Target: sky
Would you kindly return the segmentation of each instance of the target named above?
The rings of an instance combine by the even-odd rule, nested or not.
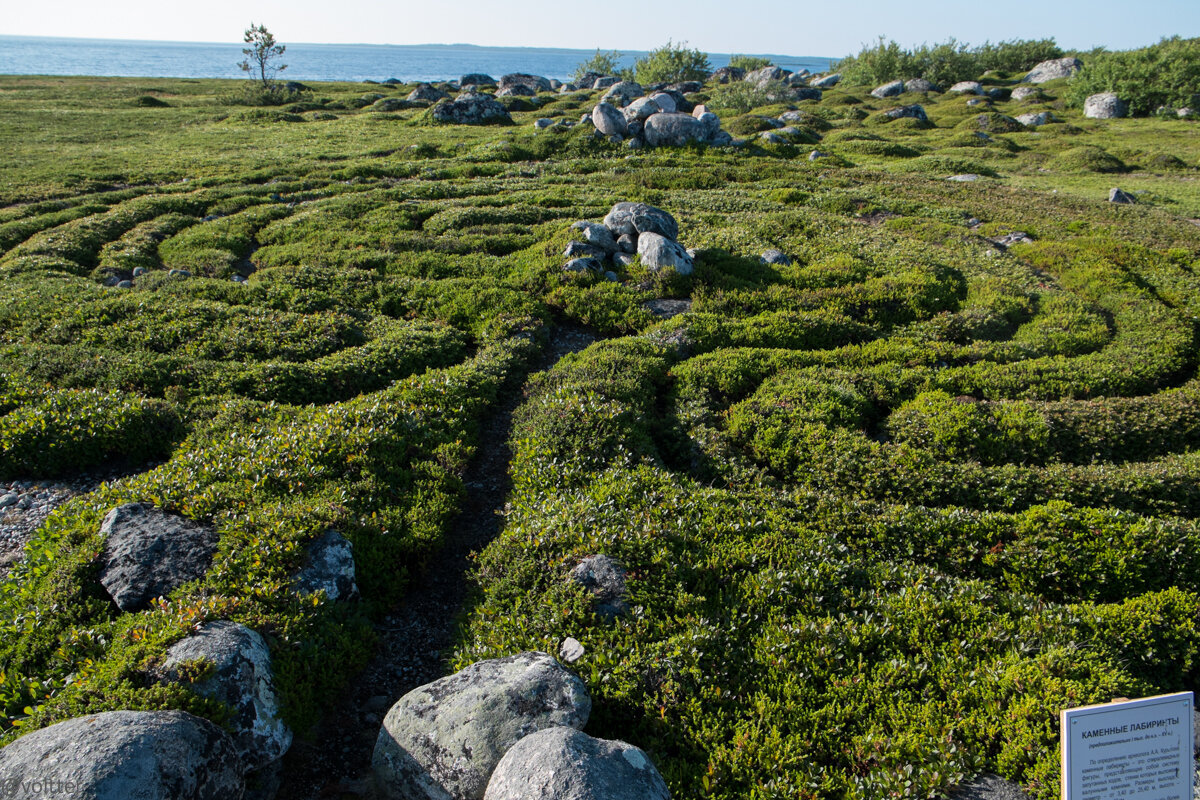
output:
[[[240,42],[242,31],[252,23],[265,24],[280,42],[407,44],[443,43],[615,50],[650,50],[672,40],[707,52],[841,57],[884,35],[906,46],[943,41],[950,37],[973,44],[1021,38],[1054,38],[1066,49],[1087,49],[1100,45],[1116,50],[1142,46],[1169,35],[1200,36],[1200,0],[1012,0],[973,2],[938,0],[904,3],[893,0],[850,0],[815,2],[789,0],[645,0],[630,7],[579,0],[451,0],[447,2],[372,2],[365,0],[206,0],[202,3],[179,3],[168,0],[39,0],[35,2],[0,0],[0,34],[208,42]]]

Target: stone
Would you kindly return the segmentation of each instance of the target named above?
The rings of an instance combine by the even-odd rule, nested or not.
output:
[[[1007,100],[1011,94],[1011,90],[1003,87],[990,87],[983,91],[984,96],[1000,101]]]
[[[774,131],[764,131],[759,134],[759,139],[764,142],[774,144],[787,144],[788,140]]]
[[[946,178],[947,181],[956,182],[973,182],[978,181],[980,178],[979,174],[969,173],[959,174],[950,176]]]
[[[689,114],[664,112],[649,117],[645,122],[644,134],[647,144],[654,146],[681,146],[694,141],[702,142],[708,140],[707,127]]]
[[[777,249],[768,249],[760,256],[760,262],[764,264],[790,266],[792,262],[789,256]]]
[[[627,122],[636,120],[643,121],[649,117],[664,110],[655,100],[649,97],[641,97],[628,104],[623,110],[623,115]]]
[[[881,99],[896,96],[902,94],[905,90],[903,81],[897,80],[877,87],[870,92],[871,96]]]
[[[603,219],[603,224],[616,236],[656,233],[674,241],[678,236],[678,225],[674,217],[664,210],[643,203],[627,202],[617,202]]]
[[[638,241],[638,252],[643,266],[654,272],[670,268],[675,270],[679,275],[690,275],[694,268],[693,260],[682,246],[672,240],[653,232],[641,232]]]
[[[551,118],[540,118],[535,120],[534,125],[535,129],[542,130],[553,127],[556,123],[556,120]]]
[[[449,97],[448,93],[436,88],[428,83],[420,83],[407,97],[407,101],[426,101],[435,102]]]
[[[1003,236],[988,240],[1002,250],[1004,250],[1013,245],[1031,243],[1034,241],[1026,232],[1020,231],[1011,231]]]
[[[621,741],[596,739],[570,727],[555,727],[541,730],[517,742],[499,762],[488,784],[484,800],[669,800],[670,794],[661,775],[641,749]]]
[[[508,110],[498,101],[489,95],[472,92],[465,92],[454,99],[441,101],[430,111],[435,121],[444,123],[457,124],[511,124],[512,120]]]
[[[7,508],[16,505],[20,497],[18,493],[14,492],[9,492],[0,497],[0,508]]]
[[[990,105],[991,101],[990,99],[977,97],[968,100],[966,104],[969,107],[981,106],[985,106]]]
[[[1084,106],[1084,116],[1089,118],[1102,119],[1108,119],[1125,117],[1128,111],[1126,103],[1119,98],[1115,93],[1107,92],[1092,95],[1086,98]]]
[[[116,288],[125,289],[129,289],[133,288],[133,282],[130,280],[122,280],[116,283]]]
[[[519,86],[531,90],[533,94],[552,91],[550,81],[545,77],[521,73],[513,73],[502,76],[498,83],[498,91],[515,88]]]
[[[593,108],[591,119],[597,130],[606,136],[625,136],[628,131],[627,122],[621,110],[606,102],[600,102]]]
[[[184,278],[191,277],[192,273],[188,270],[175,268],[168,271],[168,275],[171,277],[180,277]]]
[[[581,232],[586,243],[602,250],[606,253],[611,253],[617,251],[617,243],[612,233],[605,225],[586,221],[579,221],[572,224],[571,228]]]
[[[559,655],[562,660],[567,663],[572,664],[578,661],[585,653],[585,649],[581,643],[572,637],[567,637],[560,646]]]
[[[698,81],[685,81],[669,85],[665,90],[672,93],[676,93],[684,96],[701,91],[703,88],[703,83]]]
[[[149,271],[147,268],[139,266],[134,268],[132,272],[133,277],[137,278],[149,273]]]
[[[1036,127],[1047,124],[1053,121],[1053,116],[1048,112],[1042,111],[1017,115],[1014,119],[1021,124],[1028,127]]]
[[[918,120],[922,122],[927,122],[928,118],[922,105],[917,104],[913,104],[899,107],[883,112],[883,115],[890,119],[910,118]]]
[[[955,800],[1030,800],[1029,796],[1023,791],[1019,785],[992,774],[984,774],[960,786],[949,795]]]
[[[715,114],[710,112],[706,112],[699,115],[693,115],[703,127],[706,140],[710,139],[719,132],[721,123],[720,118]]]
[[[622,81],[617,83],[610,87],[601,98],[601,102],[608,102],[613,105],[619,107],[623,107],[635,99],[644,95],[645,93],[642,87],[638,83]]]
[[[740,144],[744,144],[744,140],[735,140],[729,132],[721,130],[709,138],[709,144],[712,146],[740,146]]]
[[[459,80],[460,86],[465,87],[469,85],[480,86],[495,86],[498,82],[493,78],[487,74],[475,73],[469,73],[462,76]]]
[[[841,78],[840,72],[812,78],[809,82],[810,86],[823,89],[832,88],[837,85]]]
[[[712,73],[710,77],[710,82],[721,84],[726,84],[743,80],[745,76],[745,70],[737,67],[726,66],[719,68]]]
[[[572,259],[562,266],[564,271],[582,274],[590,272],[599,272],[602,268],[602,264],[597,258],[591,257],[581,257]]]
[[[810,100],[820,101],[823,96],[822,90],[811,87],[795,87],[789,90],[788,95],[792,100],[799,102]]]
[[[1079,58],[1068,57],[1040,62],[1026,75],[1023,82],[1028,83],[1038,84],[1057,79],[1071,77],[1081,69],[1083,65]]]
[[[595,599],[595,611],[601,616],[611,618],[619,616],[629,611],[625,600],[626,588],[626,572],[619,561],[606,555],[592,555],[580,562],[570,573],[571,580],[589,591]]]
[[[938,91],[938,87],[930,81],[923,78],[915,78],[905,82],[904,89],[907,92],[925,92]]]
[[[1137,202],[1136,198],[1119,188],[1115,187],[1109,191],[1108,201],[1111,203],[1124,204],[1134,204]]]
[[[540,730],[552,727],[583,728],[592,707],[583,682],[546,653],[528,652],[504,658],[478,662],[455,674],[414,689],[399,700],[386,715],[375,746],[371,765],[381,797],[393,800],[480,800],[496,766],[515,743]]]
[[[774,65],[770,65],[745,74],[743,80],[761,90],[766,88],[769,83],[773,82],[782,81],[790,73]]]
[[[951,93],[960,93],[980,95],[983,94],[982,86],[979,82],[973,81],[961,81],[951,86],[948,90]]]
[[[323,590],[328,601],[349,600],[358,597],[359,593],[356,583],[356,573],[351,542],[338,532],[331,529],[307,547],[307,563],[298,574],[295,580],[295,589],[302,594],[310,594]]]
[[[633,255],[626,253],[616,253],[612,258],[614,264],[625,269],[634,263],[634,259]]]
[[[1184,107],[1176,110],[1177,117],[1182,118],[1187,118],[1192,116],[1197,113],[1195,110],[1189,107]]]
[[[593,258],[601,261],[608,254],[600,248],[580,241],[570,241],[563,253],[563,256],[569,259],[580,258]]]
[[[1031,98],[1036,98],[1041,94],[1040,90],[1034,87],[1018,86],[1011,91],[1011,100],[1022,101]]]
[[[203,624],[197,633],[178,641],[168,648],[161,670],[164,680],[187,685],[199,695],[227,704],[234,711],[229,723],[232,727],[234,744],[248,770],[257,770],[279,759],[291,746],[293,733],[280,717],[279,703],[274,684],[269,650],[261,635],[241,624],[228,621],[214,621]],[[185,664],[201,660],[212,665],[211,674],[194,683]]]
[[[828,156],[823,152],[818,150],[814,150],[809,153],[808,159],[810,161],[814,161]]]
[[[678,111],[676,99],[666,92],[657,92],[647,98],[647,99],[654,103],[664,112],[673,113]]]
[[[613,271],[609,270],[604,273],[604,277],[606,281],[615,283],[619,281],[619,276]]]
[[[537,91],[534,88],[519,84],[507,86],[498,89],[495,93],[495,97],[533,97],[537,95]]]
[[[0,785],[5,787],[6,800],[31,800],[55,796],[99,800],[237,800],[244,795],[244,767],[228,734],[215,724],[185,712],[173,711],[113,711],[69,719],[19,738],[0,751]],[[54,791],[54,786],[73,783],[72,791]]]
[[[163,511],[149,503],[130,503],[109,510],[99,530],[105,541],[100,558],[99,582],[122,611],[143,610],[155,598],[166,595],[186,582],[202,578],[210,567],[219,537],[213,528]]]
[[[625,234],[620,236],[617,240],[618,250],[623,253],[636,253],[637,249],[637,239],[636,234]]]

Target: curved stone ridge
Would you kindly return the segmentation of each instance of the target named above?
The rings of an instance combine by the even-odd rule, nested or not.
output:
[[[381,796],[394,800],[481,800],[495,766],[513,744],[532,733],[547,727],[583,728],[592,707],[584,683],[545,652],[527,652],[504,658],[478,662],[455,674],[414,689],[399,700],[387,714],[377,740],[371,763]]]
[[[230,737],[214,723],[181,711],[114,711],[70,719],[29,734],[0,750],[0,784],[6,800],[30,800],[54,797],[102,800],[237,800],[244,795],[243,764]]]

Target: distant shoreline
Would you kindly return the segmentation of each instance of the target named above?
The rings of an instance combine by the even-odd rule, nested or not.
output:
[[[408,82],[450,80],[475,71],[499,76],[506,73],[525,72],[562,80],[568,79],[577,65],[594,55],[595,49],[520,47],[498,47],[469,44],[435,44],[407,45],[301,43],[286,42],[288,70],[280,77],[302,81],[351,81],[397,79]],[[70,76],[165,78],[240,78],[241,43],[184,42],[0,35],[0,74]],[[827,57],[748,53],[770,59],[776,65],[794,71],[805,69],[815,72],[827,70],[837,59]],[[731,53],[709,53],[710,65],[715,69],[728,64]],[[619,64],[627,68],[647,51],[623,51]]]

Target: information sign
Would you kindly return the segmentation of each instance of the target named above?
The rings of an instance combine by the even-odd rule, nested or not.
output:
[[[1193,789],[1193,693],[1176,694],[1069,709],[1062,711],[1062,800],[1191,800]]]

